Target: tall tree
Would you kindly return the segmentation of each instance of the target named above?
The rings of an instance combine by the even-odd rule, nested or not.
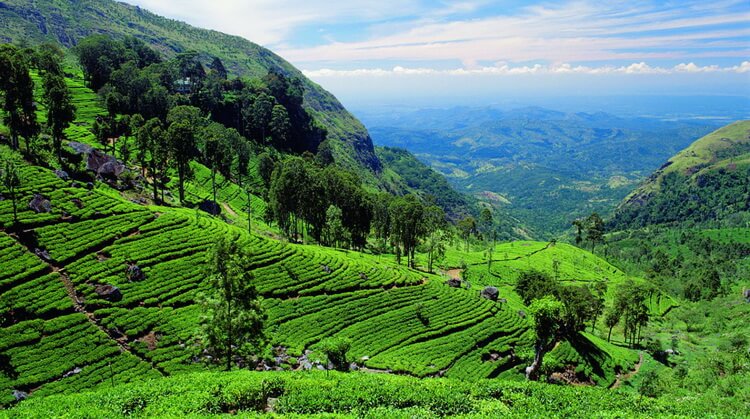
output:
[[[44,77],[44,97],[47,110],[47,122],[53,141],[54,148],[58,161],[62,166],[62,140],[64,137],[64,131],[68,128],[75,118],[76,107],[72,104],[72,96],[66,84],[62,75],[56,74],[51,72],[47,72]]]
[[[476,234],[477,230],[477,226],[476,221],[474,217],[468,216],[458,222],[457,226],[460,232],[461,236],[465,242],[465,250],[468,251],[469,249],[469,240],[472,234]]]
[[[203,148],[202,152],[204,163],[208,166],[211,171],[212,190],[215,209],[218,211],[216,176],[217,172],[221,172],[226,173],[231,164],[231,150],[229,142],[229,130],[219,123],[213,122],[207,126],[203,132]]]
[[[272,109],[270,124],[270,131],[274,146],[280,149],[286,147],[291,125],[288,114],[285,108],[280,105],[276,105]]]
[[[4,188],[12,202],[13,215],[14,225],[18,223],[17,208],[18,195],[17,193],[18,189],[21,185],[21,180],[19,171],[14,161],[10,158],[5,158],[2,162],[2,166],[0,166],[0,182]]]
[[[526,368],[526,377],[530,380],[536,380],[539,376],[539,371],[542,365],[544,355],[548,352],[553,349],[555,344],[559,341],[562,330],[562,324],[564,316],[564,305],[552,296],[546,296],[536,300],[531,304],[530,309],[533,321],[533,328],[536,338],[534,346],[535,350],[535,356],[531,365]]]
[[[238,247],[235,241],[228,237],[221,237],[208,255],[208,275],[211,285],[211,290],[203,299],[204,314],[200,320],[201,328],[199,338],[202,347],[214,356],[214,360],[224,360],[226,370],[231,370],[235,357],[240,359],[245,363],[249,363],[254,355],[258,354],[266,343],[264,324],[267,317],[255,288],[251,284],[252,277],[247,255]]]
[[[39,133],[39,127],[36,117],[36,107],[34,103],[34,84],[29,72],[29,64],[27,58],[22,51],[11,45],[5,44],[0,46],[0,91],[3,95],[4,124],[9,128],[11,139],[11,148],[19,150],[19,138],[24,138],[28,141]]]
[[[138,157],[143,168],[148,167],[149,173],[152,179],[154,201],[158,200],[158,186],[166,168],[169,154],[166,133],[161,122],[158,118],[150,118],[137,132],[136,139],[139,152]]]
[[[592,254],[594,251],[597,243],[602,243],[604,239],[604,223],[602,219],[598,214],[599,213],[593,212],[586,220],[586,238],[591,244]]]
[[[178,175],[178,189],[180,202],[184,202],[185,197],[184,190],[184,184],[192,175],[192,171],[190,165],[191,160],[196,156],[196,135],[205,123],[199,109],[191,106],[181,105],[170,110],[167,117],[168,126],[168,141],[170,153],[170,159],[173,166],[177,171]]]
[[[393,233],[397,241],[401,246],[403,253],[407,258],[407,266],[415,268],[414,259],[415,249],[424,231],[424,207],[417,197],[412,194],[402,197],[396,198],[391,202],[389,210],[393,221]],[[400,259],[398,252],[397,259]]]

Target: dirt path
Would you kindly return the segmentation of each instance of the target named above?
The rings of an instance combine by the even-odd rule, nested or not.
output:
[[[638,373],[642,365],[643,361],[643,353],[639,351],[639,361],[635,365],[633,370],[625,374],[618,374],[616,379],[614,383],[610,387],[610,389],[615,389],[619,387],[623,381],[629,379]]]
[[[232,216],[237,216],[237,213],[226,203],[222,203],[222,207],[224,208],[226,212]]]
[[[85,315],[89,322],[99,329],[117,345],[121,352],[126,352],[143,361],[148,363],[157,371],[166,376],[168,373],[151,361],[140,356],[131,350],[128,343],[127,336],[118,333],[103,326],[93,312],[88,311],[83,300],[79,296],[74,284],[70,279],[64,267],[42,257],[35,252],[22,240],[17,237],[12,237],[30,253],[37,256],[41,261],[51,268],[53,272],[57,273],[72,304],[75,311]],[[106,245],[99,247],[104,248]],[[92,249],[91,252],[97,251]]]
[[[462,275],[463,269],[459,269],[457,268],[455,269],[450,269],[446,271],[445,272],[449,279],[452,278],[457,278],[461,279]]]

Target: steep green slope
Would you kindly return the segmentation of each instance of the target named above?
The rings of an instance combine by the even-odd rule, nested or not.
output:
[[[636,228],[655,224],[678,223],[682,225],[707,223],[743,225],[749,219],[750,203],[750,121],[738,121],[701,138],[673,157],[651,176],[637,189],[627,197],[617,209],[611,223],[612,229]]]
[[[62,0],[29,2],[21,0],[5,0],[0,3],[0,24],[3,28],[0,42],[23,41],[33,44],[44,42],[58,42],[66,47],[74,47],[79,39],[92,34],[109,34],[116,37],[134,36],[144,41],[168,57],[184,51],[193,50],[201,52],[207,62],[211,56],[220,57],[231,74],[249,77],[261,77],[271,70],[278,70],[303,81],[305,105],[327,129],[329,138],[334,140],[334,153],[338,162],[352,169],[362,169],[361,174],[371,185],[376,183],[375,176],[381,168],[368,133],[364,126],[345,109],[332,95],[316,84],[305,78],[303,74],[282,58],[270,51],[242,38],[193,27],[184,23],[164,18],[137,7],[109,0]]]

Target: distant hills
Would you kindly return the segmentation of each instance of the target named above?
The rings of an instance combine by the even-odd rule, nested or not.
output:
[[[735,225],[742,226],[749,221],[750,201],[750,121],[744,120],[725,126],[701,138],[671,158],[623,201],[616,211],[612,224],[615,229],[634,228],[656,224],[685,223],[712,223],[720,225]]]
[[[507,111],[493,108],[458,107],[445,109],[425,109],[409,111],[375,110],[357,113],[368,126],[377,145],[406,148],[432,167],[447,176],[451,184],[459,189],[493,205],[523,222],[536,237],[554,237],[567,230],[571,221],[595,211],[608,215],[636,185],[669,157],[715,128],[704,123],[666,121],[650,118],[622,118],[605,113],[565,113],[537,107],[530,107]]]

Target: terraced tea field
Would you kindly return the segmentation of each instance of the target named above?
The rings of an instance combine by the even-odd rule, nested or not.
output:
[[[507,291],[507,302],[497,303],[478,297],[478,288],[454,289],[442,284],[442,278],[396,265],[389,257],[342,251],[317,246],[293,245],[262,237],[195,210],[139,205],[128,201],[102,183],[90,190],[59,179],[51,171],[22,164],[21,169],[32,182],[22,187],[19,225],[12,229],[9,202],[0,200],[2,257],[0,261],[0,299],[11,311],[3,324],[0,351],[13,373],[1,379],[2,403],[9,403],[11,389],[41,394],[126,382],[130,380],[204,369],[204,364],[195,361],[196,350],[192,342],[201,308],[194,303],[199,293],[205,291],[204,254],[218,237],[229,235],[250,253],[255,283],[269,312],[269,328],[274,344],[290,356],[297,357],[317,348],[317,344],[330,335],[351,339],[350,357],[363,367],[421,376],[442,375],[467,379],[477,379],[517,373],[524,365],[516,353],[527,351],[533,340],[523,306],[512,292]],[[24,205],[38,192],[49,200],[50,212],[37,213]],[[545,243],[514,243],[508,249],[549,250]],[[130,281],[125,272],[134,263],[145,273],[141,279]],[[118,288],[117,295],[98,292],[103,284]],[[498,265],[498,272],[512,272],[513,266]],[[616,366],[626,368],[631,360],[621,359]]]

